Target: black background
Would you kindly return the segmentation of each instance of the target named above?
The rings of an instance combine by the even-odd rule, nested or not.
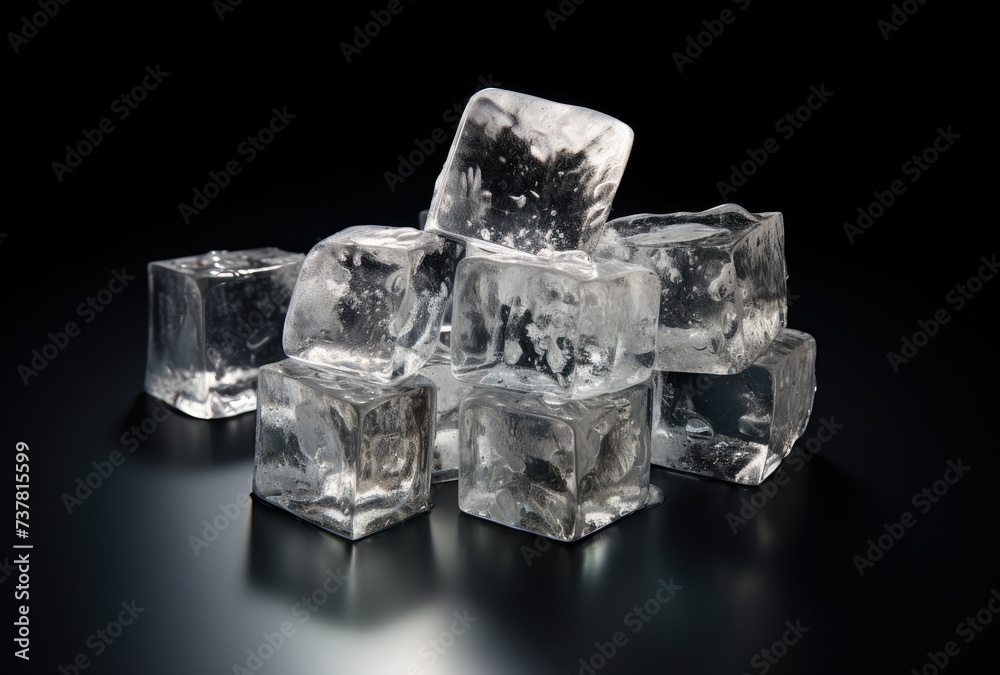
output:
[[[619,630],[629,639],[599,672],[742,673],[772,673],[916,672],[951,639],[961,648],[944,672],[981,672],[996,662],[1000,628],[992,624],[967,645],[955,625],[985,606],[998,580],[994,478],[995,282],[990,281],[960,310],[945,298],[996,252],[992,132],[974,112],[992,109],[985,17],[959,3],[927,2],[886,40],[876,23],[894,11],[888,2],[845,7],[838,3],[702,3],[658,8],[592,0],[552,27],[545,13],[559,3],[499,3],[473,7],[410,2],[348,63],[340,47],[386,3],[317,5],[246,0],[220,18],[212,3],[68,3],[27,42],[5,54],[7,178],[0,270],[4,290],[3,447],[12,457],[17,440],[31,447],[31,663],[15,660],[16,672],[54,672],[84,652],[94,673],[229,673],[286,620],[297,630],[261,668],[268,673],[402,673],[413,663],[424,673],[573,673]],[[254,415],[209,423],[173,414],[131,453],[121,435],[156,411],[142,391],[146,332],[145,263],[204,251],[272,245],[301,252],[340,228],[360,224],[412,226],[428,203],[460,109],[483,82],[609,113],[633,127],[636,142],[611,215],[701,210],[725,201],[785,215],[792,326],[817,337],[819,389],[806,441],[829,419],[842,427],[800,471],[786,461],[786,479],[735,533],[726,518],[762,491],[652,470],[667,500],[575,545],[554,544],[537,558],[524,555],[534,537],[457,513],[455,483],[435,488],[433,512],[353,545],[258,504],[243,507],[219,537],[195,556],[188,540],[249,488]],[[71,172],[58,181],[52,165],[111,113],[111,103],[157,65],[170,75]],[[177,208],[232,158],[244,168],[202,213],[185,222]],[[853,559],[906,510],[915,514],[915,526],[860,577]],[[898,178],[908,189],[852,244],[842,227]],[[350,580],[308,622],[298,622],[291,607],[340,566]],[[950,319],[895,373],[886,355],[942,308]],[[82,331],[26,385],[17,371],[70,320]],[[71,515],[61,499],[116,449],[126,458]],[[781,147],[725,200],[716,185],[771,136]],[[296,116],[250,164],[236,151],[240,143],[268,123],[276,106]],[[145,611],[99,656],[85,643],[133,598]],[[672,57],[727,7],[736,18],[680,73]],[[910,500],[959,458],[972,469],[924,514]],[[636,634],[624,618],[670,578],[684,588]],[[122,269],[136,278],[87,324],[76,308]],[[439,127],[448,138],[392,190],[385,175]],[[788,140],[775,131],[776,121],[807,102],[812,85],[834,93]],[[940,126],[960,136],[915,183],[902,165],[933,143]],[[465,609],[478,620],[431,664],[420,649]],[[797,620],[810,629],[776,664],[752,660]],[[38,5],[20,0],[5,6],[2,27],[13,32]],[[0,571],[5,625],[15,618],[15,577]]]

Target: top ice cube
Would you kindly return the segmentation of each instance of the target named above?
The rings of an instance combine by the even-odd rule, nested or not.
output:
[[[639,264],[653,270],[661,279],[660,309],[654,370],[731,375],[742,371],[758,358],[786,323],[787,297],[783,218],[779,212],[752,214],[735,204],[726,204],[698,213],[683,212],[661,215],[643,214],[614,219],[606,225],[596,257]]]
[[[294,290],[284,327],[284,350],[289,357],[314,365],[332,367],[372,382],[389,383],[414,373],[435,353],[445,309],[451,292],[456,264],[463,254],[463,245],[426,232],[404,227],[358,226],[348,228],[318,243],[307,255]]]
[[[472,97],[465,110],[445,164],[437,180],[425,229],[490,247],[511,249],[532,254],[547,250],[556,251],[580,250],[593,255],[630,153],[634,132],[625,124],[601,112],[500,89],[484,89]]]

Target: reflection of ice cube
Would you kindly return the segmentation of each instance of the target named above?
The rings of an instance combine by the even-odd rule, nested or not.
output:
[[[254,479],[254,492],[261,498],[323,528],[353,540],[385,528],[430,508],[430,474],[429,451],[434,432],[435,390],[432,382],[417,376],[398,386],[377,385],[338,375],[330,369],[316,368],[290,359],[261,367]]]
[[[588,396],[617,390],[647,380],[651,371],[654,345],[659,283],[655,275],[642,267],[609,261],[596,263],[567,256],[555,256],[548,259],[519,255],[468,256],[458,266],[451,340],[451,351],[454,375],[465,382],[506,387],[561,397]]]
[[[804,431],[810,415],[816,386],[815,373],[816,342],[809,334],[784,328],[757,361],[743,372],[733,375],[716,375],[658,372],[654,373],[654,425],[652,445],[652,464],[744,484],[759,484],[775,469]]]
[[[654,271],[661,280],[659,320],[655,369],[694,373],[733,374],[742,370],[759,357],[786,322],[787,299],[783,220],[781,213],[750,214],[737,205],[727,204],[700,213],[646,214],[623,217],[608,222],[596,253],[598,258],[620,260],[642,265]]]
[[[633,132],[628,126],[610,116],[585,108],[557,103],[520,93],[497,89],[484,89],[471,98],[466,108],[444,167],[437,180],[425,229],[490,246],[527,252],[581,250],[593,253],[630,154]]]
[[[450,353],[447,347],[441,346],[430,360],[420,369],[419,373],[434,383],[437,389],[437,408],[436,429],[433,448],[431,454],[432,482],[438,482],[457,479],[459,462],[458,441],[458,420],[459,404],[462,397],[472,386],[455,378],[452,373]]]
[[[347,229],[320,242],[308,253],[296,285],[284,330],[284,349],[290,357],[315,365],[333,367],[368,380],[389,383],[414,373],[434,352],[452,287],[455,264],[462,254],[460,245],[427,232],[406,228],[360,226]]]
[[[498,388],[476,387],[462,398],[459,417],[460,453],[459,504],[464,512],[565,542],[579,539],[640,508],[657,503],[661,495],[649,493],[649,425],[650,383],[646,381],[630,388],[585,399],[554,403],[533,395]]]
[[[201,255],[149,263],[149,320],[145,391],[190,415],[201,418],[227,417],[256,409],[257,367],[283,358],[281,335],[290,298],[304,255],[271,248],[238,251],[214,251]]]

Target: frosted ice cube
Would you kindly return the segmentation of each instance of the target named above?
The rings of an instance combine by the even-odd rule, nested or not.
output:
[[[257,367],[282,358],[281,335],[290,298],[304,255],[273,248],[261,248],[238,251],[211,251],[202,255],[150,262],[147,267],[149,286],[148,343],[145,382],[145,391],[194,417],[207,419],[232,416],[256,409]]]
[[[783,218],[779,212],[751,214],[735,204],[725,204],[700,213],[683,212],[663,215],[640,214],[608,221],[596,257],[641,264],[656,272],[661,282],[659,322],[655,365],[656,370],[720,374],[737,374],[761,355],[775,335],[786,325],[787,297]]]
[[[459,505],[463,512],[536,534],[573,542],[643,507],[649,498],[650,386],[649,380],[627,389],[590,398],[557,403],[544,400],[541,396],[497,388],[476,387],[463,398],[460,408],[460,450]]]
[[[437,345],[447,302],[451,293],[455,266],[461,255],[461,245],[430,233],[414,229],[376,226],[359,226],[346,229],[318,243],[307,256],[294,291],[284,329],[284,348],[288,356],[315,365],[332,367],[367,380],[390,383],[414,373],[431,357]]]
[[[431,455],[432,481],[438,482],[458,479],[458,420],[459,404],[462,397],[473,386],[455,378],[451,369],[450,349],[442,345],[425,365],[420,369],[419,373],[434,383],[437,389],[437,409],[435,437]]]
[[[809,334],[784,328],[755,363],[740,373],[732,375],[718,375],[657,372],[654,376],[655,395],[652,464],[744,484],[758,485],[774,471],[807,427],[816,388],[815,372],[816,342]]]
[[[452,319],[453,296],[449,294],[445,306],[441,330],[441,344],[448,346],[450,342],[450,334]],[[424,231],[429,209],[425,209],[418,212],[418,228]],[[470,248],[467,244],[461,243],[456,248],[456,256],[460,258],[470,254]]]
[[[578,250],[594,252],[631,150],[633,132],[627,125],[603,113],[507,90],[485,88],[469,99],[445,164],[437,180],[425,229],[491,246],[528,252]]]
[[[458,266],[451,343],[452,369],[457,378],[475,384],[500,386],[561,397],[589,396],[624,388],[649,379],[653,360],[660,285],[655,274],[643,267],[611,261],[593,262],[567,253],[546,258],[524,255],[499,255],[465,257]]]
[[[445,313],[441,328],[440,341],[442,345],[450,350],[452,325],[453,319],[454,293],[449,296],[445,309]],[[472,242],[463,243],[464,252],[463,257],[486,256],[497,255],[496,251],[485,249]]]
[[[259,497],[325,529],[352,540],[364,537],[431,508],[429,451],[434,431],[435,385],[418,375],[397,386],[376,385],[289,359],[260,368],[259,396],[253,490]]]

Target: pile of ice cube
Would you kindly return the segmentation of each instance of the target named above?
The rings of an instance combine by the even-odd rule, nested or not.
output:
[[[785,327],[787,300],[782,214],[751,214],[731,203],[700,213],[632,216],[606,221],[631,149],[632,129],[606,114],[509,91],[488,88],[471,98],[419,229],[375,226],[350,227],[318,243],[305,258],[271,249],[152,263],[148,392],[195,416],[216,417],[244,412],[256,399],[257,421],[254,492],[261,498],[347,539],[362,538],[430,508],[430,482],[457,478],[461,511],[564,542],[577,540],[643,507],[659,504],[663,496],[649,481],[651,464],[746,484],[759,484],[773,471],[806,427],[815,389],[815,340]],[[289,358],[277,362],[277,336],[285,307],[282,348]],[[252,304],[265,295],[277,310],[266,315]],[[256,392],[249,374],[260,370]]]

